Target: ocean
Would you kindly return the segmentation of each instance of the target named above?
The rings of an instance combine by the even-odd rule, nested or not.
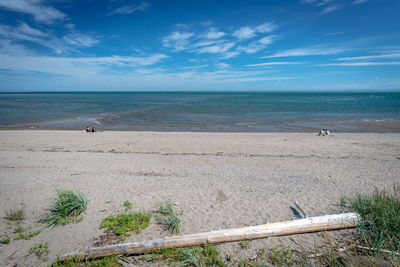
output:
[[[333,132],[400,132],[400,93],[171,93],[111,93],[98,92],[94,93],[0,93],[0,128],[7,129],[16,128],[80,129],[93,126],[100,130],[174,131],[248,132],[313,132],[321,128],[327,128]]]

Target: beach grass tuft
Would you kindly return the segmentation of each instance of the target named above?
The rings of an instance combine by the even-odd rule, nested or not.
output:
[[[248,240],[243,240],[239,242],[239,247],[240,245],[241,249],[249,249],[251,246]]]
[[[166,202],[158,204],[157,212],[160,216],[156,217],[159,222],[164,229],[165,230],[169,231],[171,234],[175,234],[179,233],[181,221],[178,216],[182,215],[183,211],[181,210],[175,209],[171,201],[164,201]]]
[[[269,260],[273,265],[278,266],[285,266],[292,265],[293,258],[293,254],[292,250],[289,249],[284,247],[285,246],[277,246],[277,247],[270,249],[268,256]]]
[[[394,253],[390,253],[390,251],[398,253],[400,249],[400,184],[394,184],[392,190],[380,190],[376,189],[371,195],[363,195],[359,194],[353,197],[345,197],[341,199],[341,206],[348,211],[354,211],[360,214],[362,218],[362,223],[357,226],[357,231],[361,245],[372,249],[361,252],[374,256],[377,256],[392,260],[399,264],[400,264],[400,257]]]
[[[41,230],[36,230],[26,234],[22,233],[21,233],[14,237],[14,240],[21,240],[21,239],[25,240],[29,240],[34,237],[40,234],[41,232]]]
[[[48,247],[49,246],[47,242],[46,243],[42,243],[36,244],[29,250],[29,254],[35,254],[41,261],[45,261],[47,260],[47,256],[49,252]]]
[[[11,242],[10,238],[7,237],[7,238],[0,240],[0,244],[9,244]]]
[[[56,262],[51,265],[53,267],[116,267],[123,266],[123,265],[119,263],[120,258],[114,255],[110,256],[99,259],[83,259],[79,257],[75,257],[69,258],[66,261],[62,262]]]
[[[57,190],[57,197],[53,201],[52,205],[47,213],[42,214],[39,219],[39,223],[46,224],[47,227],[59,225],[64,225],[70,223],[76,223],[82,221],[83,218],[78,218],[87,208],[88,202],[87,198],[82,194],[78,193],[68,190]]]
[[[204,247],[199,246],[190,248],[168,248],[154,251],[152,255],[152,259],[157,261],[162,260],[167,262],[171,266],[214,266],[225,267],[226,265],[222,258],[218,249],[214,245],[206,244],[205,243]]]
[[[143,212],[137,212],[135,213],[122,213],[116,216],[111,215],[106,217],[101,223],[100,226],[101,229],[105,228],[105,232],[112,232],[123,240],[130,236],[130,231],[134,231],[137,235],[144,229],[148,227],[150,222],[151,214]]]
[[[6,211],[5,217],[7,220],[19,223],[23,221],[25,218],[25,209],[24,205],[21,205],[21,207],[15,209],[9,210]]]
[[[125,211],[126,211],[132,208],[132,203],[130,201],[126,200],[123,204],[124,208],[125,206]]]

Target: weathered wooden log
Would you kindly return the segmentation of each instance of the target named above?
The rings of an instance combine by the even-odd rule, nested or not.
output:
[[[231,229],[221,230],[203,233],[199,233],[181,236],[167,237],[162,239],[130,243],[120,244],[91,248],[85,248],[81,250],[62,255],[57,260],[61,262],[71,257],[79,256],[83,259],[88,259],[99,258],[111,255],[132,254],[139,254],[165,248],[169,248],[188,247],[192,246],[203,245],[207,243],[214,244],[244,240],[249,240],[277,236],[281,236],[321,231],[351,228],[360,223],[360,215],[356,213],[345,213],[343,214],[328,215],[275,223]]]

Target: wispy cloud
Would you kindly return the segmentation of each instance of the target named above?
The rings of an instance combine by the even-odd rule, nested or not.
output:
[[[159,62],[159,61],[168,57],[163,54],[154,54],[154,55],[143,57],[125,57],[121,56],[101,57],[59,57],[37,56],[21,56],[1,55],[2,59],[0,63],[0,68],[3,69],[21,72],[39,72],[60,75],[78,76],[102,74],[106,72],[112,73],[111,69],[114,67],[125,68],[140,67],[153,65]]]
[[[268,66],[285,65],[294,65],[303,64],[303,62],[265,62],[267,63],[250,64],[244,66],[251,67],[257,67]]]
[[[400,61],[393,61],[391,62],[358,62],[340,63],[336,63],[320,64],[317,66],[387,66],[400,65]]]
[[[68,33],[70,34],[66,34],[62,39],[66,42],[66,44],[78,47],[90,47],[98,43],[99,41],[91,36],[79,33]]]
[[[125,5],[115,9],[115,10],[109,13],[108,15],[120,14],[124,14],[123,15],[132,13],[136,11],[145,11],[150,5],[146,2],[141,2],[139,5],[135,4]]]
[[[351,57],[345,57],[337,58],[337,60],[347,61],[356,60],[361,60],[378,59],[389,59],[400,58],[400,53],[394,53],[396,54],[392,54],[374,55],[365,56]]]
[[[370,1],[368,0],[355,0],[353,3],[353,5],[356,5],[364,3]]]
[[[278,28],[275,24],[271,23],[266,23],[253,27],[248,26],[242,27],[237,30],[233,32],[233,36],[234,36],[240,40],[246,40],[255,37],[257,32],[260,33],[269,33],[274,31]]]
[[[290,49],[278,52],[272,55],[263,57],[261,58],[269,58],[284,57],[303,56],[324,55],[328,55],[337,54],[346,51],[346,49],[345,48],[337,47],[332,47],[324,46],[318,45],[320,46],[312,46]]]
[[[45,32],[38,29],[33,28],[26,23],[22,23],[18,26],[0,25],[0,35],[4,40],[9,40],[9,44],[14,43],[20,41],[27,41],[38,44],[45,47],[49,48],[55,52],[59,54],[72,51],[77,48],[86,47],[90,47],[99,42],[99,40],[92,36],[77,32],[78,31],[73,30],[60,38],[52,35],[51,32]]]
[[[210,46],[203,47],[198,50],[198,53],[210,53],[214,54],[219,53],[224,53],[230,49],[236,44],[232,42],[226,42],[224,43],[218,44]]]
[[[0,8],[16,12],[24,13],[32,15],[37,22],[45,23],[47,24],[51,23],[55,21],[65,19],[66,15],[53,7],[45,4],[43,0],[0,0]]]
[[[179,51],[184,50],[186,49],[189,43],[189,39],[194,35],[194,33],[186,32],[175,31],[170,34],[171,35],[165,36],[162,40],[164,48],[165,47],[170,47],[174,48],[175,51]]]
[[[255,37],[255,33],[256,31],[255,29],[248,26],[247,26],[239,29],[234,32],[233,35],[234,36],[240,40],[244,40]]]
[[[339,4],[333,4],[335,5],[331,5],[324,8],[320,13],[321,14],[325,14],[333,12],[338,10],[342,8],[343,6]]]
[[[342,4],[334,3],[334,0],[302,0],[301,2],[312,5],[314,6],[323,8],[320,12],[321,15],[327,14],[340,9],[344,7],[344,5]]]
[[[210,39],[218,39],[226,35],[226,33],[222,32],[217,30],[217,29],[213,27],[211,28],[210,28],[208,32],[205,34],[205,38]]]

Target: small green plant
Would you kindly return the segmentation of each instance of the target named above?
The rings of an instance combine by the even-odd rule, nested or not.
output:
[[[63,262],[56,262],[52,264],[52,267],[117,267],[124,266],[117,261],[119,261],[119,257],[115,256],[109,256],[101,259],[86,260],[78,257],[72,258],[70,258]]]
[[[183,267],[184,266],[197,266],[195,267],[201,266],[201,248],[197,247],[195,248],[188,248],[178,249],[177,252],[178,252],[177,259]]]
[[[11,242],[10,238],[6,237],[8,238],[0,240],[0,243],[3,244],[9,244]]]
[[[183,211],[175,209],[174,208],[172,202],[168,201],[167,201],[163,203],[160,203],[158,207],[157,212],[160,216],[156,217],[156,218],[164,229],[168,231],[172,234],[176,234],[179,233],[180,229],[180,225],[181,221],[178,217],[178,216],[182,215]]]
[[[22,233],[24,231],[23,227],[19,224],[14,228],[14,233]]]
[[[43,244],[43,243],[36,244],[29,250],[29,254],[35,254],[41,261],[45,261],[47,260],[47,256],[49,251],[48,250],[48,244],[47,242]]]
[[[59,225],[64,225],[70,223],[76,223],[82,221],[82,218],[78,218],[87,208],[88,201],[86,197],[82,194],[77,194],[72,191],[68,190],[57,190],[57,197],[53,201],[52,205],[47,213],[42,214],[39,220],[40,223],[46,224],[47,227]]]
[[[123,203],[123,205],[126,209],[124,210],[126,211],[132,208],[132,203],[127,200]]]
[[[260,258],[263,258],[264,257],[266,253],[266,249],[264,248],[260,248],[262,249],[258,250],[257,256]]]
[[[168,262],[168,264],[174,266],[175,263],[179,263],[178,266],[214,266],[225,267],[226,264],[221,257],[219,252],[215,246],[207,244],[203,247],[199,246],[190,248],[168,248],[159,250],[153,252],[152,256],[152,260],[156,260],[158,261],[162,260]]]
[[[239,242],[239,244],[242,250],[243,249],[249,249],[251,246],[249,242],[250,241],[244,240],[243,240]]]
[[[7,210],[5,215],[6,215],[5,217],[7,220],[19,223],[25,219],[25,209],[24,205],[21,205],[21,207],[11,210]]]
[[[386,253],[382,254],[379,251],[383,250],[387,250],[396,252],[400,251],[400,184],[394,184],[393,190],[376,190],[372,195],[357,195],[351,198],[341,198],[341,205],[344,209],[357,212],[361,215],[362,221],[357,228],[357,232],[360,238],[361,245],[374,248],[376,250],[370,250],[369,253],[374,255],[381,254],[379,256],[385,257],[389,256],[396,261],[400,263],[400,257],[394,254]]]
[[[14,236],[14,240],[19,240],[23,239],[25,240],[29,240],[33,237],[34,237],[40,234],[41,232],[41,230],[36,230],[34,231],[26,234],[22,233],[21,233],[15,237]]]
[[[269,252],[268,257],[271,263],[278,266],[286,266],[291,264],[292,263],[293,253],[290,249],[288,249],[283,246],[278,246],[274,248],[272,248]]]
[[[151,214],[143,212],[138,212],[136,213],[122,213],[117,216],[113,216],[111,215],[107,217],[101,222],[100,227],[101,229],[105,228],[105,232],[112,232],[116,235],[120,236],[121,239],[125,239],[130,235],[129,231],[134,231],[137,235],[144,229],[148,227],[150,222]]]

